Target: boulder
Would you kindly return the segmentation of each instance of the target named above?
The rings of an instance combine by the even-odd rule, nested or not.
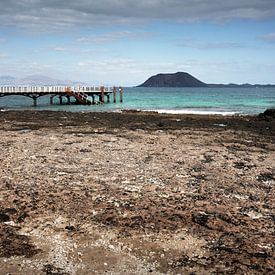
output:
[[[261,119],[267,120],[268,121],[275,120],[275,107],[274,109],[272,108],[273,109],[268,109],[262,113],[260,113],[258,117]]]

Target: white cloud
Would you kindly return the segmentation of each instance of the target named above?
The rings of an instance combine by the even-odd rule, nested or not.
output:
[[[70,49],[63,47],[56,47],[52,50],[59,52],[65,52],[70,51]]]
[[[119,31],[121,32],[116,32],[108,33],[100,35],[95,35],[87,37],[82,37],[77,39],[78,42],[85,43],[102,44],[112,42],[123,39],[139,39],[146,38],[153,35],[152,34],[152,33],[147,32],[133,31]]]
[[[269,42],[275,43],[275,33],[271,33],[264,35],[260,37],[261,39],[266,41]]]
[[[0,59],[4,59],[8,57],[8,55],[3,53],[0,53]]]
[[[196,40],[190,39],[184,39],[186,40],[182,40],[177,43],[178,46],[188,48],[193,48],[203,50],[211,50],[222,49],[226,49],[243,48],[243,46],[241,44],[233,42],[209,42]]]
[[[80,67],[89,67],[93,69],[95,69],[99,71],[111,71],[127,69],[127,70],[131,68],[135,68],[137,65],[136,61],[132,59],[126,59],[120,58],[122,59],[116,59],[97,61],[89,60],[77,62],[79,63],[77,65]]]

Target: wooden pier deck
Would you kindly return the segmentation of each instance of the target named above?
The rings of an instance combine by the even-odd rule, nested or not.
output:
[[[72,104],[71,98],[74,98],[77,104],[89,105],[109,103],[111,102],[111,94],[114,103],[118,102],[116,101],[117,94],[119,94],[119,101],[122,102],[123,100],[123,91],[122,87],[106,87],[102,86],[98,87],[92,86],[0,86],[0,97],[3,97],[13,95],[18,95],[28,97],[33,99],[33,105],[37,107],[37,99],[42,96],[50,95],[50,104],[54,104],[54,98],[58,97],[60,104],[66,103],[67,104]]]

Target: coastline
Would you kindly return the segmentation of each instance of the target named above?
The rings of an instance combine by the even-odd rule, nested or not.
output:
[[[140,129],[147,130],[178,130],[188,128],[199,128],[207,130],[219,129],[221,127],[226,129],[247,131],[248,132],[254,132],[266,136],[275,137],[275,121],[262,118],[258,115],[224,115],[212,114],[208,115],[204,114],[175,114],[159,113],[155,111],[128,110],[124,110],[113,112],[93,112],[89,111],[79,112],[55,111],[39,110],[7,110],[0,113],[0,118],[2,122],[7,120],[15,123],[26,122],[25,126],[31,130],[50,127],[55,127],[84,126],[88,124],[89,127],[106,127],[111,129],[118,128],[122,128],[130,130]],[[8,123],[5,125],[9,127]]]
[[[88,274],[109,272],[118,274],[129,273],[142,274],[209,273],[213,272],[238,273],[274,273],[274,251],[272,247],[274,217],[275,143],[275,120],[269,120],[256,116],[237,116],[169,114],[160,114],[153,112],[125,111],[121,113],[95,112],[80,113],[47,111],[0,111],[1,156],[0,190],[0,248],[0,273],[25,274]]]

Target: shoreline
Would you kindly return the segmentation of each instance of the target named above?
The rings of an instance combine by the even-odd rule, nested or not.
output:
[[[82,113],[47,111],[9,111],[0,113],[0,265],[0,274],[105,274],[191,274],[230,273],[235,274],[274,273],[275,254],[272,244],[274,223],[275,143],[275,120],[257,116],[237,117],[159,114],[127,111],[122,113]]]
[[[0,112],[16,111],[20,112],[25,111],[41,112],[46,111],[60,112],[77,113],[119,113],[129,112],[154,113],[161,114],[184,115],[194,115],[227,116],[258,116],[261,112],[255,113],[246,113],[235,111],[222,111],[216,110],[218,111],[203,110],[206,109],[211,109],[211,107],[207,108],[199,108],[189,107],[181,109],[142,109],[138,108],[134,109],[111,109],[113,108],[102,110],[71,110],[64,109],[66,110],[58,109],[60,110],[47,109],[27,108],[25,109],[21,107],[17,108],[19,109],[13,108],[4,107],[0,109]],[[74,105],[78,107],[78,104]]]
[[[114,128],[136,129],[153,130],[178,130],[190,127],[200,129],[210,129],[239,130],[250,132],[254,132],[261,135],[275,137],[275,119],[267,119],[263,116],[259,115],[248,115],[244,116],[236,115],[231,116],[215,115],[180,114],[166,114],[148,111],[132,110],[125,110],[121,112],[75,112],[59,111],[31,110],[19,111],[9,110],[4,112],[0,112],[0,119],[8,120],[16,122],[28,122],[30,129],[37,129],[46,127],[75,126],[80,126],[87,125],[96,127],[100,126]]]

